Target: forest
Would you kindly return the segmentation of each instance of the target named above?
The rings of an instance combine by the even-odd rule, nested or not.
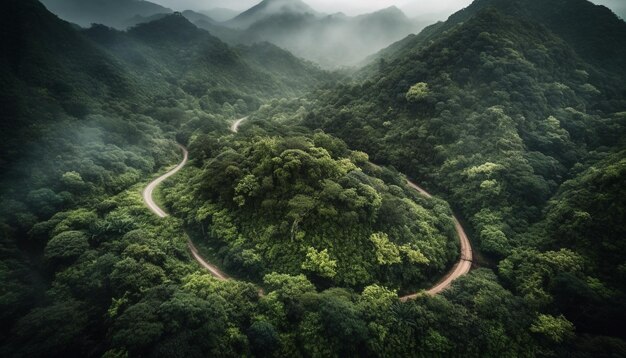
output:
[[[355,68],[329,71],[270,42],[234,45],[174,12],[123,30],[96,23],[84,28],[60,19],[37,0],[8,0],[0,14],[0,324],[0,356],[7,357],[410,357],[443,356],[488,357],[626,357],[626,254],[626,23],[607,8],[582,0],[478,0],[446,19],[388,46]],[[472,243],[471,271],[437,294],[427,293],[463,260],[456,217]],[[161,219],[148,209],[141,195],[148,184],[182,162],[179,144],[188,149],[189,162],[155,190],[154,199],[170,216]],[[190,246],[228,277],[217,278],[195,261]],[[432,197],[407,184],[408,179],[426,189]]]

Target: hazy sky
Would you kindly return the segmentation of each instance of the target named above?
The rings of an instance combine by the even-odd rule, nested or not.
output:
[[[452,12],[468,5],[472,0],[303,0],[317,11],[328,13],[343,12],[350,15],[354,15],[373,11],[395,5],[401,8],[411,15],[417,15],[420,13]],[[199,10],[220,7],[230,8],[240,10],[246,9],[260,2],[260,0],[150,0],[176,10],[187,9],[192,9]]]
[[[410,16],[418,16],[421,14],[450,14],[470,4],[473,0],[303,0],[317,11],[328,13],[343,12],[349,15],[354,15],[373,11],[394,5],[400,8]],[[198,10],[205,10],[218,7],[222,7],[240,10],[246,9],[260,2],[260,0],[150,0],[153,2],[166,6],[175,10],[183,10],[187,9]],[[624,11],[626,0],[592,0],[592,2],[605,5],[613,9],[617,12]]]

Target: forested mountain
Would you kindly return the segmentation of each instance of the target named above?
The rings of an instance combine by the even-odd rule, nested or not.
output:
[[[39,2],[27,1],[21,3],[10,1],[2,15],[2,33],[7,35],[2,40],[2,94],[3,106],[1,127],[8,139],[2,142],[4,166],[19,150],[19,141],[37,138],[38,124],[68,118],[78,118],[108,110],[108,103],[115,102],[122,104],[143,103],[165,91],[182,89],[184,93],[199,98],[203,105],[221,107],[227,102],[234,106],[238,98],[246,100],[242,112],[257,108],[261,100],[289,93],[300,93],[308,87],[319,85],[329,78],[325,73],[310,64],[302,62],[290,54],[266,44],[248,48],[233,49],[205,31],[199,29],[180,15],[169,15],[152,22],[140,25],[127,32],[122,32],[102,26],[96,26],[81,32],[50,14]],[[258,59],[267,52],[272,53],[273,63],[282,63],[272,68]]]
[[[181,88],[187,93],[197,97],[209,96],[216,91],[227,92],[238,92],[230,97],[252,95],[262,98],[268,98],[290,92],[296,92],[319,85],[329,76],[313,65],[300,61],[287,52],[276,48],[272,48],[274,63],[282,62],[282,65],[271,68],[263,65],[258,61],[260,53],[272,45],[261,44],[248,48],[234,49],[191,23],[183,15],[173,14],[132,28],[127,32],[122,32],[101,26],[96,26],[86,30],[85,34],[108,50],[111,55],[122,60],[141,75],[144,80],[150,79],[152,83],[171,83]],[[220,106],[225,102],[221,99],[203,98],[203,100],[218,100]],[[251,109],[258,107],[259,103],[249,103]]]
[[[474,2],[466,8],[454,14],[445,22],[441,22],[430,26],[417,36],[404,40],[403,50],[408,51],[422,45],[426,46],[431,41],[469,20],[478,13],[488,8],[494,8],[503,14],[541,24],[565,41],[582,57],[592,64],[599,65],[598,70],[608,69],[625,73],[626,24],[623,20],[618,18],[606,7],[597,5],[585,0],[578,0],[549,2],[537,0],[480,0]],[[386,52],[393,53],[398,46],[394,45],[380,54],[384,57]],[[397,57],[405,55],[400,53]]]
[[[0,357],[207,357],[399,357],[432,356],[493,357],[622,357],[626,351],[626,269],[624,212],[626,205],[626,24],[606,9],[582,0],[476,0],[471,6],[381,51],[352,76],[327,72],[296,56],[317,56],[328,65],[349,62],[348,51],[367,56],[365,42],[380,47],[408,33],[413,23],[394,7],[358,17],[319,14],[297,0],[265,0],[237,20],[250,25],[245,29],[228,29],[200,13],[128,13],[129,6],[151,6],[141,1],[112,2],[105,22],[135,20],[133,27],[123,31],[99,24],[83,29],[57,18],[36,0],[7,0],[0,16]],[[252,32],[285,42],[230,45],[221,40]],[[286,44],[302,47],[302,53],[289,54]],[[95,6],[103,3],[91,1],[72,6]]]
[[[316,94],[315,101],[303,122],[312,128],[321,128],[342,138],[353,148],[365,151],[377,162],[390,163],[445,195],[470,223],[474,238],[484,254],[500,263],[500,273],[515,292],[525,296],[539,310],[562,310],[579,331],[621,336],[618,327],[624,316],[623,266],[625,261],[621,252],[623,228],[619,196],[623,189],[624,175],[623,156],[625,127],[626,89],[624,78],[625,23],[603,8],[584,1],[544,2],[543,1],[477,1],[470,7],[383,52],[376,62],[362,72],[363,82]],[[534,250],[545,250],[545,254],[570,256],[569,260],[586,262],[575,272],[563,266],[554,271],[565,278],[544,278],[542,283],[532,283],[533,278],[523,276],[533,271]],[[581,299],[594,314],[580,315],[574,311],[566,297],[576,287],[596,297]],[[607,251],[614,250],[619,258],[610,259]],[[596,277],[600,288],[584,277]]]
[[[595,5],[586,0],[568,1],[565,5],[558,2],[548,2],[536,0],[525,1],[482,0],[474,3],[465,10],[454,15],[450,20],[456,23],[462,22],[473,15],[482,8],[493,7],[498,9],[505,14],[538,22],[563,39],[584,59],[592,64],[596,65],[602,70],[614,70],[626,75],[626,22],[618,18],[606,7]]]
[[[106,101],[130,101],[141,98],[142,94],[136,85],[134,77],[118,62],[106,55],[93,44],[72,28],[70,24],[60,21],[39,3],[34,1],[8,1],[0,17],[0,27],[2,35],[0,61],[1,61],[0,78],[2,82],[1,91],[2,106],[0,126],[3,137],[1,148],[2,154],[0,161],[4,173],[7,164],[19,149],[19,140],[35,140],[39,134],[37,131],[38,125],[72,116],[79,117],[95,111]]]
[[[255,22],[246,29],[242,38],[243,42],[267,40],[291,51],[300,56],[330,67],[353,65],[382,48],[421,28],[420,24],[408,19],[396,6],[369,14],[353,17],[338,14],[321,16],[315,16],[309,13],[284,13],[276,14]]]
[[[368,14],[352,17],[340,13],[329,15],[317,13],[304,3],[291,1],[264,1],[225,24],[242,30],[240,36],[227,38],[228,40],[243,43],[262,41],[269,41],[292,52],[297,55],[329,67],[354,65],[368,56],[409,34],[420,29],[420,24],[407,18],[397,7],[392,7]]]
[[[136,16],[147,17],[157,14],[172,13],[172,10],[148,1],[140,0],[43,0],[42,3],[52,12],[64,19],[70,22],[75,23],[84,27],[89,27],[92,23],[105,24],[118,28],[123,29],[128,25],[127,20]]]
[[[115,295],[125,295],[130,285],[113,294],[110,283],[137,274],[148,279],[131,290],[142,297],[148,287],[180,270],[178,275],[196,270],[194,265],[179,255],[187,256],[184,241],[174,239],[182,232],[167,224],[155,222],[135,198],[138,183],[176,159],[175,136],[184,138],[196,130],[223,132],[222,121],[247,113],[269,98],[296,95],[329,79],[328,74],[280,49],[267,45],[233,49],[179,16],[169,16],[124,33],[99,25],[82,32],[48,12],[42,4],[33,0],[11,0],[5,4],[0,23],[1,134],[0,247],[1,308],[3,325],[0,331],[0,356],[23,356],[100,355],[110,349],[112,335],[103,346],[98,346],[109,326],[104,317]],[[136,261],[118,250],[138,242],[130,236],[122,237],[131,231],[144,239],[157,233],[151,240],[168,241],[162,249],[174,255],[153,264]],[[196,78],[208,81],[192,86],[189,81]],[[269,53],[274,65],[263,62]],[[154,270],[156,275],[147,274],[143,269]]]
[[[319,13],[301,0],[265,0],[227,21],[221,22],[201,13],[187,10],[181,14],[199,28],[206,30],[223,41],[233,45],[242,44],[248,45],[266,41],[292,52],[297,56],[313,61],[325,67],[332,68],[355,65],[374,53],[409,34],[417,31],[423,27],[423,23],[410,19],[395,6],[369,14],[352,17],[340,13],[331,15]],[[92,0],[78,4],[68,0],[49,0],[50,9],[64,19],[89,28],[92,22],[124,30],[131,27],[160,19],[172,13],[168,8],[163,11],[148,11],[142,8],[148,2],[128,0],[117,0],[105,11],[96,12],[99,17],[79,16],[83,12],[87,12],[99,7],[107,7],[102,3]],[[71,8],[73,13],[66,9]]]

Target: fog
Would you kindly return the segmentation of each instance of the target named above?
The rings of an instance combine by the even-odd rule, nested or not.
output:
[[[277,4],[277,8],[267,7],[232,20],[239,13],[257,4],[261,0],[156,0],[146,1],[108,0],[104,2],[97,0],[41,0],[49,9],[68,21],[87,27],[94,23],[100,23],[120,29],[125,29],[170,11],[162,6],[176,11],[195,10],[224,23],[216,24],[202,15],[189,13],[185,15],[192,22],[232,45],[267,41],[291,52],[297,56],[314,62],[326,68],[332,68],[358,65],[369,56],[412,33],[417,33],[426,26],[440,20],[444,20],[453,13],[471,4],[472,0],[297,0],[287,1],[290,11],[285,12],[285,0]],[[595,2],[609,6],[623,18],[626,11],[625,0],[595,0]],[[333,16],[316,16],[320,14],[345,14]],[[381,11],[392,6],[401,10],[392,9]],[[302,6],[298,1],[302,1],[309,6]]]
[[[303,0],[309,5],[318,11],[326,13],[334,13],[341,12],[348,15],[357,15],[371,12],[392,6],[396,6],[400,8],[410,16],[416,16],[428,14],[451,13],[464,7],[471,3],[471,0],[360,0],[356,1],[352,0]],[[153,0],[153,2],[163,5],[176,10],[192,9],[193,10],[205,10],[215,8],[228,8],[238,10],[244,10],[253,6],[259,2],[259,0]]]
[[[400,8],[408,15],[414,17],[426,15],[448,15],[470,4],[473,0],[305,0],[305,2],[315,9],[321,12],[330,13],[342,12],[348,15],[356,15],[374,11],[391,6],[396,6]],[[228,8],[238,10],[244,10],[258,3],[260,0],[151,0],[154,2],[173,9],[180,10],[190,9],[195,10],[206,10],[214,8]],[[593,3],[604,5],[610,8],[623,18],[626,17],[626,0],[592,0]]]

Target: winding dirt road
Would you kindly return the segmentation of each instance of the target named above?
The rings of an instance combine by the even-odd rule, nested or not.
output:
[[[425,292],[431,295],[436,295],[449,287],[455,279],[465,275],[471,270],[473,258],[473,253],[471,244],[462,226],[455,215],[453,219],[455,227],[460,243],[460,257],[451,270],[434,286]],[[416,184],[408,180],[407,181],[407,185],[416,190],[422,195],[428,198],[432,198],[432,195]],[[400,298],[401,301],[405,301],[417,298],[422,293],[416,293],[410,295],[404,296]]]
[[[183,153],[183,159],[180,164],[170,171],[164,174],[153,181],[143,190],[143,200],[147,207],[155,214],[161,218],[165,218],[169,215],[155,203],[153,197],[153,193],[157,186],[178,172],[187,164],[188,158],[188,152],[186,148],[181,145],[179,145]],[[190,251],[193,257],[200,265],[206,269],[215,277],[220,280],[227,280],[228,276],[217,268],[217,267],[207,262],[201,257],[192,241],[189,238],[187,243]]]
[[[436,295],[449,287],[454,280],[466,274],[471,270],[473,255],[471,244],[462,226],[456,216],[453,219],[455,224],[455,228],[460,241],[460,258],[451,270],[434,286],[425,292],[430,295]],[[150,183],[143,192],[143,199],[148,208],[158,216],[164,218],[168,216],[154,201],[152,197],[155,189],[158,185],[176,173],[185,166],[188,160],[188,152],[185,147],[179,145],[183,152],[183,159],[181,163],[173,169]],[[210,272],[215,277],[221,280],[225,280],[229,279],[227,275],[214,266],[204,260],[191,240],[188,240],[188,246],[193,257],[199,264]],[[431,194],[411,181],[407,180],[407,185],[417,191],[422,195],[428,198],[432,198]],[[238,133],[239,125],[249,117],[244,117],[233,122],[230,128],[231,132]],[[400,297],[400,300],[404,302],[418,297],[424,293],[421,291],[417,293]]]
[[[158,217],[164,218],[168,216],[153,200],[153,193],[157,186],[159,185],[167,179],[175,174],[183,168],[187,164],[188,158],[188,152],[186,148],[181,145],[179,145],[183,153],[183,158],[182,162],[170,171],[159,177],[152,182],[144,189],[143,194],[143,199],[148,208],[155,213]]]

